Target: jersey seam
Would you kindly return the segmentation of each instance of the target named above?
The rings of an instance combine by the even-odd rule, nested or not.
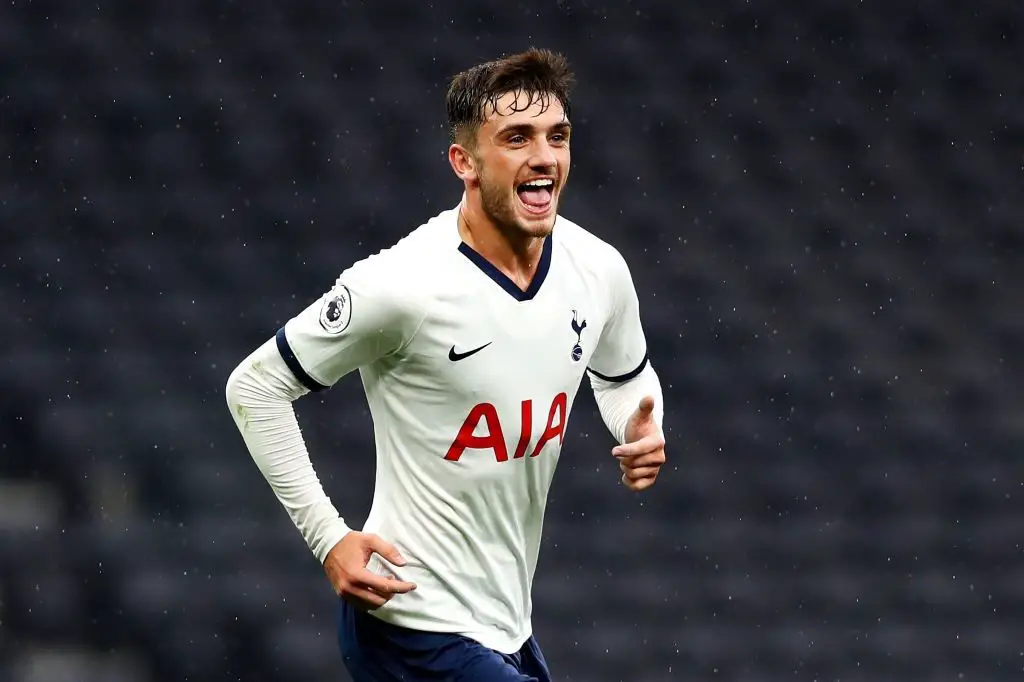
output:
[[[412,343],[417,337],[421,330],[430,311],[428,307],[424,306],[424,311],[420,319],[412,333],[407,340],[398,348],[393,351],[392,355],[397,355],[403,353]]]
[[[613,276],[605,278],[601,278],[605,294],[610,304],[609,309],[610,313],[603,327],[595,345],[595,354],[599,354],[602,347],[602,342],[606,339],[608,328],[617,325],[622,314],[622,305],[621,296],[615,294],[618,288],[614,283],[621,274],[615,271]],[[601,377],[602,375],[593,371],[589,365],[585,369],[595,375]],[[645,349],[644,362],[647,360],[647,353]],[[620,258],[622,254],[617,254]]]

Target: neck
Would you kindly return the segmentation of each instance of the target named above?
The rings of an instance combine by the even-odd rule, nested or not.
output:
[[[544,237],[531,236],[519,230],[496,224],[483,209],[479,196],[473,197],[467,195],[459,209],[459,234],[464,242],[507,276],[524,290],[528,288],[538,267],[544,244]]]

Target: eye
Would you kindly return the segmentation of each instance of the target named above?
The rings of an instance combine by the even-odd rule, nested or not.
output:
[[[524,135],[518,134],[514,134],[508,138],[508,142],[513,145],[518,145],[523,144],[527,141]]]

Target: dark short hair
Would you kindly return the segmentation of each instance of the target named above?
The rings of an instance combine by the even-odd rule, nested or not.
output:
[[[546,49],[531,48],[523,52],[477,65],[456,75],[451,79],[446,98],[450,142],[473,143],[477,131],[487,118],[488,110],[496,110],[498,99],[508,92],[519,92],[523,94],[514,104],[514,111],[523,111],[538,101],[545,110],[549,107],[553,98],[559,101],[568,117],[571,109],[570,99],[574,76],[565,57]]]

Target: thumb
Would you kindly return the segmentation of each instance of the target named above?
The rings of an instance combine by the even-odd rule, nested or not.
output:
[[[642,420],[645,420],[651,417],[654,409],[655,403],[653,396],[646,396],[640,400],[637,412],[637,417]]]
[[[370,535],[368,545],[370,549],[391,563],[398,566],[404,566],[406,562],[404,558],[398,550],[393,545],[376,535]]]

